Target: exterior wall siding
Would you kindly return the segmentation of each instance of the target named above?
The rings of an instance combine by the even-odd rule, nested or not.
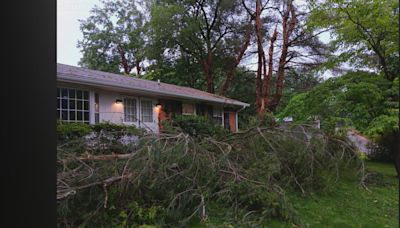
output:
[[[236,132],[238,129],[238,122],[237,113],[234,109],[225,108],[221,105],[201,104],[194,102],[189,102],[173,100],[144,97],[137,94],[129,94],[103,90],[81,85],[69,84],[63,84],[58,87],[81,89],[89,91],[89,105],[90,124],[95,124],[95,93],[99,94],[99,122],[109,122],[115,124],[135,125],[135,126],[157,133],[159,132],[159,114],[160,110],[156,108],[156,104],[160,103],[164,112],[160,117],[162,119],[168,119],[173,116],[182,114],[182,103],[190,103],[194,104],[194,115],[202,115],[212,119],[213,117],[213,108],[221,108],[222,112],[222,120],[221,125],[228,124],[227,128],[232,132]],[[116,100],[119,99],[123,100],[125,98],[132,98],[136,99],[137,114],[138,120],[137,122],[124,122],[124,107],[123,103],[116,104]],[[153,120],[150,122],[143,122],[141,115],[141,100],[151,100],[153,111]],[[228,114],[226,117],[223,113]]]

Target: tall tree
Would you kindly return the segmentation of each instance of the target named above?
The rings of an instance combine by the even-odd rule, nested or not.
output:
[[[83,56],[80,61],[80,65],[99,70],[118,72],[122,71],[129,76],[136,69],[136,74],[140,75],[142,71],[142,64],[145,59],[146,37],[146,18],[142,10],[138,10],[139,1],[127,0],[119,0],[115,1],[107,0],[101,0],[102,5],[94,7],[91,11],[91,16],[85,20],[81,20],[81,30],[83,34],[83,39],[78,42],[78,46],[82,50]]]
[[[317,39],[320,32],[309,29],[306,24],[308,12],[294,5],[293,0],[281,1],[258,0],[254,3],[250,2],[244,2],[244,5],[249,15],[254,15],[255,21],[254,25],[258,60],[256,82],[256,104],[259,115],[267,111],[274,111],[279,104],[284,90],[285,72],[292,67],[314,67],[321,63],[325,54],[326,47]],[[265,50],[268,46],[268,61]]]
[[[247,22],[242,25],[246,15],[238,9],[241,5],[239,1],[221,0],[214,1],[210,0],[182,0],[176,1],[166,0],[162,0],[153,5],[151,13],[152,46],[156,53],[154,56],[159,59],[166,58],[175,61],[185,54],[194,58],[196,62],[201,68],[206,84],[206,90],[211,93],[214,93],[216,88],[215,81],[215,72],[217,68],[227,68],[228,73],[227,80],[226,79],[220,93],[224,94],[228,88],[234,71],[243,55],[248,45],[250,38],[247,31]],[[216,62],[222,59],[229,60],[227,66],[216,65]]]
[[[364,67],[366,66],[376,68],[384,74],[385,78],[392,81],[399,73],[399,41],[398,37],[399,33],[399,2],[395,0],[325,0],[323,1],[313,1],[312,10],[312,21],[311,25],[321,28],[332,28],[332,50],[341,50],[338,56],[332,59],[336,62],[344,62],[349,61],[354,66]]]

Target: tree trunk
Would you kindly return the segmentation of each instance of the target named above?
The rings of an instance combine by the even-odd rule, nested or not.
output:
[[[137,76],[140,76],[141,70],[140,63],[141,61],[137,59],[136,58],[135,64],[137,71]]]
[[[121,60],[120,64],[121,64],[124,70],[124,74],[129,75],[131,70],[131,67],[129,65],[127,60],[125,56],[125,52],[121,46],[118,46],[118,51],[120,55]]]
[[[296,23],[296,19],[295,10],[292,4],[291,0],[287,1],[287,9],[284,14],[282,20],[282,38],[283,40],[281,54],[278,67],[276,85],[275,94],[272,100],[268,106],[269,111],[274,111],[279,104],[283,92],[284,84],[285,73],[286,61],[289,45],[289,38],[295,27]],[[290,20],[288,19],[290,15]]]
[[[214,93],[214,81],[212,71],[212,67],[213,55],[210,47],[208,50],[207,57],[207,59],[203,60],[202,63],[203,72],[206,80],[207,92],[212,93]]]
[[[262,33],[261,9],[261,1],[257,0],[256,3],[255,21],[255,25],[257,40],[258,63],[257,73],[256,84],[256,106],[258,114],[262,115],[265,109],[265,104],[263,94],[263,84],[262,77],[263,71],[265,75],[265,55],[262,44],[263,40]]]
[[[234,76],[235,75],[235,71],[240,62],[244,55],[244,54],[248,47],[250,43],[251,33],[251,20],[250,22],[246,27],[245,41],[244,43],[239,50],[239,51],[236,58],[235,58],[234,62],[228,70],[225,80],[221,88],[219,94],[224,97],[231,84]]]
[[[268,107],[269,101],[270,92],[272,73],[273,75],[273,58],[274,44],[277,38],[277,28],[275,28],[274,32],[271,37],[270,41],[269,54],[268,68],[268,72],[265,77],[265,73],[264,75],[264,82],[263,86],[264,92],[264,96],[263,94],[265,106]],[[264,62],[264,71],[266,67]]]

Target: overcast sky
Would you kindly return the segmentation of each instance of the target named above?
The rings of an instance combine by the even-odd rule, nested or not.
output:
[[[79,50],[76,46],[78,41],[82,39],[82,34],[79,28],[79,19],[86,19],[89,15],[89,11],[95,4],[99,4],[99,0],[57,0],[57,62],[75,66],[78,66],[78,63],[81,57],[81,54]]]

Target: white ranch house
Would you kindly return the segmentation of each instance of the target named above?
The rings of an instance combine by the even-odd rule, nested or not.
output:
[[[107,121],[117,124],[137,125],[136,126],[156,133],[160,131],[160,120],[167,119],[174,115],[202,115],[212,119],[215,123],[223,126],[233,132],[238,130],[238,112],[249,106],[249,104],[239,101],[194,89],[165,83],[141,79],[118,74],[109,73],[61,64],[57,64],[57,116],[59,120],[70,122],[81,122],[91,124]]]

